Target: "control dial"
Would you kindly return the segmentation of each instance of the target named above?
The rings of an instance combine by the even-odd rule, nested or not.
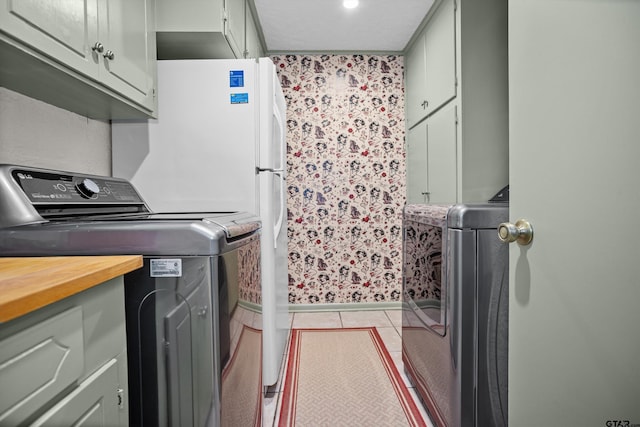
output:
[[[82,196],[86,198],[91,198],[100,192],[100,188],[96,182],[88,178],[85,178],[76,184],[76,188],[80,194]]]

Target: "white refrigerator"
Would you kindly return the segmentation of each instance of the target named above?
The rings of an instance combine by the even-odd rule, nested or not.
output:
[[[287,275],[287,246],[285,180],[285,125],[286,105],[273,62],[267,58],[233,60],[174,60],[158,62],[158,119],[139,122],[113,122],[112,127],[113,175],[131,180],[154,212],[223,212],[244,211],[258,214],[262,221],[261,250],[263,361],[263,385],[268,386],[276,383],[289,331]]]

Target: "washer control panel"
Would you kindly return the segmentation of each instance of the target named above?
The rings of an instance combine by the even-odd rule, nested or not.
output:
[[[135,189],[128,181],[115,178],[109,178],[86,175],[71,175],[21,169],[15,169],[12,173],[14,179],[22,189],[27,197],[34,205],[41,204],[109,204],[143,204],[144,202]]]

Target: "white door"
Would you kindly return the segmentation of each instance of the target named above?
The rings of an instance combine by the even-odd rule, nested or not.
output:
[[[640,424],[640,227],[636,226],[640,215],[640,13],[640,0],[509,0],[510,185],[510,220],[525,218],[533,224],[534,238],[530,246],[510,246],[509,386],[509,426],[618,426]]]

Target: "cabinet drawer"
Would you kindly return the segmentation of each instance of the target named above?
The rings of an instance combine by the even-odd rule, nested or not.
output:
[[[94,427],[105,426],[114,426],[118,419],[118,372],[116,359],[112,359],[106,364],[80,384],[80,386],[64,398],[57,404],[34,422],[31,426],[89,426]]]
[[[38,409],[79,378],[84,370],[84,360],[82,307],[74,307],[35,325],[27,328],[0,341],[0,382],[3,386],[0,396],[0,425],[18,425]]]

